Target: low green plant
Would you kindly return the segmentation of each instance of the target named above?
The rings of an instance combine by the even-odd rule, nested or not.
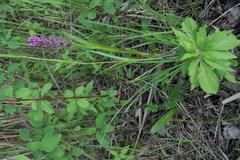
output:
[[[150,104],[146,106],[146,110],[147,110],[151,113],[155,113],[160,110],[166,112],[162,115],[161,115],[159,119],[155,122],[150,131],[153,135],[154,134],[158,132],[170,122],[173,120],[174,116],[177,112],[177,103],[181,101],[182,97],[181,98],[181,93],[183,86],[182,82],[180,82],[176,85],[169,85],[168,90],[169,93],[167,98],[165,102],[162,104]]]
[[[14,160],[31,160],[27,157],[22,155],[21,156],[17,156]]]
[[[14,11],[13,7],[10,6],[7,2],[3,1],[1,1],[0,4],[0,11],[1,9],[0,16],[2,18],[7,18],[7,15],[10,13],[12,13],[13,15]]]
[[[16,145],[1,151],[2,158],[19,155],[15,160],[43,159],[50,160],[99,159],[98,150],[104,158],[109,152],[108,159],[121,160],[134,160],[134,152],[128,147],[121,148],[115,145],[125,146],[126,140],[117,137],[126,129],[114,128],[114,124],[119,122],[117,115],[121,113],[123,108],[129,104],[128,109],[138,103],[140,98],[145,102],[145,94],[149,92],[150,88],[166,90],[167,95],[161,104],[156,103],[158,93],[154,94],[153,102],[147,105],[145,109],[151,114],[161,113],[149,132],[155,134],[174,119],[183,89],[180,84],[174,85],[181,69],[184,76],[189,75],[192,89],[200,87],[209,94],[215,94],[218,90],[220,81],[224,78],[235,83],[233,67],[236,63],[236,56],[230,51],[240,44],[238,39],[229,31],[220,31],[216,27],[214,32],[207,32],[207,26],[199,27],[193,19],[187,18],[182,24],[181,29],[174,28],[172,33],[168,27],[176,27],[180,22],[181,18],[169,13],[164,9],[167,4],[161,5],[147,1],[99,0],[72,0],[68,1],[58,0],[12,0],[0,2],[0,46],[1,54],[0,83],[1,87],[0,94],[0,108],[6,118],[13,115],[25,122],[11,125],[8,127],[2,126],[3,130],[19,132],[20,140],[16,141]],[[35,48],[27,46],[26,39],[30,36],[56,36],[63,37],[72,43],[71,48]],[[164,158],[160,154],[159,149],[151,149],[149,153],[152,157],[154,150],[160,160],[171,156],[165,146],[160,149],[164,152]],[[118,107],[120,101],[117,97],[117,91],[111,88],[106,90],[112,85],[116,86],[121,91],[119,97],[125,99],[122,108]],[[177,46],[177,50],[168,50]],[[97,84],[89,80],[96,79]],[[111,136],[115,130],[116,136]],[[129,138],[127,144],[132,144]],[[174,31],[176,38],[172,35]]]
[[[97,142],[103,146],[109,146],[111,143],[111,139],[108,134],[109,134],[114,130],[114,126],[108,124],[108,120],[114,113],[113,107],[120,101],[116,97],[117,93],[114,89],[102,90],[99,96],[91,98],[94,82],[90,81],[86,86],[81,85],[73,91],[68,89],[64,90],[64,97],[60,97],[61,102],[58,102],[58,98],[50,97],[48,95],[60,96],[56,91],[52,90],[52,83],[46,83],[39,89],[36,83],[26,85],[24,81],[18,80],[8,84],[5,84],[0,92],[0,99],[2,103],[0,107],[5,111],[6,116],[14,113],[16,114],[24,110],[27,106],[32,107],[27,109],[28,113],[27,120],[31,127],[19,129],[20,139],[26,142],[26,149],[32,153],[34,159],[39,160],[43,157],[50,160],[53,159],[69,160],[83,156],[93,160],[94,154],[92,153],[88,154],[81,145],[86,144],[93,144]],[[83,138],[79,143],[73,145],[71,142],[63,142],[76,135]],[[89,123],[88,122],[88,118],[95,119],[95,124]],[[10,103],[14,100],[18,101],[19,107],[14,103]],[[89,141],[90,137],[95,137],[95,141]],[[17,159],[26,159],[25,157],[21,156]],[[65,132],[69,128],[70,132]],[[72,124],[69,127],[68,124]]]
[[[134,156],[133,156],[128,153],[130,148],[128,147],[130,146],[127,146],[125,147],[120,150],[108,150],[114,157],[114,159],[112,160],[134,160]]]
[[[91,23],[88,22],[88,20],[92,20],[96,19],[97,15],[97,10],[98,8],[102,8],[104,12],[110,15],[114,15],[115,14],[117,10],[114,0],[90,0],[87,7],[85,8],[79,16],[78,19],[79,22],[85,26],[90,28],[92,27]]]
[[[188,72],[189,78],[190,76],[191,88],[193,89],[199,86],[208,94],[214,94],[218,92],[219,86],[220,81],[225,78],[231,82],[236,82],[233,73],[234,70],[232,68],[236,62],[236,56],[230,50],[240,45],[240,41],[229,31],[220,31],[217,27],[212,34],[207,34],[207,26],[203,26],[199,28],[196,22],[192,18],[188,18],[183,21],[181,30],[173,29],[177,39],[176,39],[179,46],[177,52],[179,55],[179,61],[182,62],[182,69],[184,73]]]
[[[0,47],[4,47],[6,46],[11,49],[15,49],[19,47],[19,43],[20,37],[15,37],[12,35],[13,31],[12,27],[11,29],[6,30],[6,31],[2,29],[0,29],[0,36],[1,34],[0,43]],[[2,31],[4,32],[1,33],[1,31]]]

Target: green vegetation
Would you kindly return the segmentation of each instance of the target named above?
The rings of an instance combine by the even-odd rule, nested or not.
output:
[[[194,15],[183,16],[187,10],[183,12],[165,2],[141,0],[132,1],[114,0],[13,0],[9,1],[0,1],[0,87],[0,119],[0,155],[0,159],[28,160],[32,159],[37,160],[43,159],[50,160],[72,160],[76,159],[93,160],[99,160],[110,159],[115,160],[156,159],[180,159],[182,155],[191,158],[195,157],[206,159],[216,158],[220,146],[214,146],[210,151],[208,144],[200,143],[202,134],[192,135],[193,139],[183,136],[188,130],[176,129],[180,126],[189,125],[197,126],[195,120],[202,123],[215,123],[220,120],[216,117],[212,117],[207,120],[203,118],[199,120],[196,114],[205,112],[199,107],[187,112],[194,104],[191,95],[200,95],[202,99],[205,94],[211,96],[217,94],[221,88],[222,82],[232,84],[237,83],[235,76],[235,68],[238,62],[233,50],[240,45],[240,40],[230,31],[221,30],[217,27],[208,26],[199,21],[199,26],[193,18],[187,18]],[[189,3],[197,10],[203,1]],[[226,122],[234,121],[239,122],[239,117],[235,120],[224,116]],[[196,143],[204,145],[196,147]],[[232,152],[236,151],[240,147],[236,147]]]

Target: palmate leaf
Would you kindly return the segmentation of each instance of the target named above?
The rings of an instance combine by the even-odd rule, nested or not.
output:
[[[188,18],[182,23],[182,27],[181,31],[174,29],[173,30],[176,36],[178,43],[181,46],[178,48],[184,48],[181,50],[176,50],[179,54],[179,60],[183,62],[183,68],[188,68],[188,74],[190,78],[191,88],[193,89],[199,86],[208,94],[213,94],[217,93],[219,86],[220,81],[223,77],[232,82],[237,82],[233,74],[233,69],[231,68],[236,57],[230,50],[240,45],[240,41],[229,31],[221,31],[215,27],[215,32],[209,35],[208,34],[205,26],[203,26],[198,29],[196,22],[192,18]]]

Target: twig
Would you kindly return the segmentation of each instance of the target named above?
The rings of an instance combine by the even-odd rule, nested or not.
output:
[[[0,149],[4,148],[5,147],[13,147],[15,145],[8,143],[0,143]]]
[[[218,119],[215,131],[214,136],[214,142],[216,139],[218,130],[220,122],[224,108],[224,106],[223,104],[218,118]]]
[[[139,131],[135,144],[135,148],[137,146],[139,139],[143,129],[145,123],[148,115],[150,113],[145,109],[142,122],[141,126],[139,130]],[[147,103],[148,105],[151,101],[153,96],[153,87],[151,87],[149,94],[148,100]]]
[[[237,93],[233,95],[228,98],[226,98],[226,99],[222,101],[223,106],[224,105],[231,102],[236,100],[240,98],[240,92]]]
[[[61,89],[54,77],[51,72],[47,63],[46,61],[45,64],[45,65],[50,76],[55,84],[59,91],[62,95],[64,94]],[[45,53],[43,48],[43,57],[46,58]]]
[[[209,9],[213,4],[216,0],[212,0],[207,6],[207,3],[205,3],[205,7],[206,6],[204,10],[199,16],[200,17],[205,17],[205,16],[207,13]]]
[[[228,10],[222,14],[210,23],[209,25],[211,25],[217,21],[228,13],[234,8],[240,6],[240,3],[238,3],[238,4],[232,7]]]
[[[91,96],[83,96],[69,97],[65,97],[49,98],[36,98],[22,99],[23,98],[6,99],[0,100],[1,103],[16,103],[18,101],[57,101],[62,100],[75,99],[90,98],[94,98],[107,97],[107,95],[103,96],[98,95],[95,95]]]

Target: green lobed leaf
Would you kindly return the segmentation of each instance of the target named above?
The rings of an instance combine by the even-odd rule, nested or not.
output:
[[[50,102],[46,101],[42,101],[41,104],[41,106],[42,110],[51,115],[52,114],[54,113],[54,110]]]
[[[46,83],[41,90],[41,96],[43,97],[52,87],[52,83]]]
[[[91,105],[86,109],[95,113],[98,113],[96,108],[92,105]]]
[[[71,152],[73,156],[77,158],[78,157],[79,157],[84,154],[84,150],[81,148],[74,147],[72,151]]]
[[[4,87],[0,92],[0,97],[4,96],[3,97],[3,98],[8,97],[13,97],[13,89],[12,85],[8,85],[4,86]]]
[[[216,74],[211,68],[211,67],[206,64],[207,63],[201,62],[200,65],[199,69],[199,73],[198,77],[201,88],[207,93],[209,94],[213,94],[217,93],[219,86],[219,80]]]
[[[101,144],[99,145],[108,146],[109,146],[111,142],[111,140],[107,135],[100,132],[97,132],[96,137],[97,141]]]
[[[225,78],[229,81],[233,83],[236,83],[237,82],[236,78],[233,74],[229,72],[225,72],[224,75]]]
[[[94,8],[101,4],[101,0],[91,0],[89,4],[90,9],[91,8]]]
[[[18,156],[13,160],[29,160],[31,159],[25,156],[21,155],[22,156]]]
[[[218,51],[214,50],[216,51],[205,51],[203,52],[203,56],[208,59],[219,60],[217,59],[222,60],[227,60],[236,59],[237,57],[232,53],[228,51]]]
[[[21,129],[19,132],[19,136],[21,140],[25,141],[29,141],[30,139],[30,135],[28,130],[26,129]]]
[[[94,81],[90,81],[86,86],[84,91],[85,95],[89,95],[93,88]]]
[[[39,150],[40,148],[40,142],[38,141],[32,141],[34,142],[30,142],[27,144],[27,148],[33,152],[35,152]]]
[[[83,130],[83,134],[86,135],[90,136],[96,134],[97,129],[95,128],[87,128]]]
[[[180,60],[182,61],[185,60],[193,58],[198,56],[198,54],[192,53],[187,53],[183,54],[183,55]]]
[[[81,87],[76,88],[75,93],[76,96],[84,96],[85,94],[85,87],[83,86],[79,86]]]
[[[89,19],[95,19],[97,15],[96,10],[92,9],[93,10],[89,10],[87,16]]]
[[[75,101],[70,101],[67,105],[67,113],[68,111],[67,120],[69,121],[73,118],[74,114],[77,110],[78,107]]]
[[[90,105],[90,104],[86,98],[82,98],[77,100],[77,105],[81,108],[85,110],[87,110]]]
[[[240,45],[240,40],[239,40],[229,31],[220,31],[222,32],[217,31],[216,32],[212,34],[207,37],[206,48],[209,50],[213,50],[226,51],[234,48]]]
[[[174,32],[177,38],[178,42],[185,50],[190,52],[194,52],[196,49],[195,43],[191,36],[190,37],[184,33],[180,31],[173,29]]]
[[[194,59],[196,60],[191,61],[188,69],[188,73],[190,78],[191,85],[191,89],[193,89],[197,87],[199,82],[198,79],[198,75],[197,77],[199,68],[199,61],[200,63],[199,59]]]
[[[72,90],[66,89],[64,92],[64,96],[65,98],[74,97],[74,94]]]
[[[203,48],[205,48],[206,38],[207,40],[207,35],[206,26],[202,26],[202,28],[201,26],[196,34],[196,42],[198,47],[202,49]]]
[[[109,133],[114,131],[114,126],[111,125],[107,125],[107,123],[104,127],[103,129],[102,127],[102,131],[104,131],[104,133]]]
[[[38,107],[38,104],[35,100],[32,104],[31,102],[31,106],[32,110],[36,111]]]
[[[72,113],[72,114],[76,112],[77,110],[77,106],[75,102],[76,101],[71,101],[67,106],[67,111],[68,113]]]
[[[17,49],[19,47],[19,43],[18,42],[14,40],[12,40],[8,41],[8,44],[7,44],[10,49]]]
[[[18,89],[15,93],[16,98],[29,98],[32,92],[33,91],[29,88],[22,88]]]
[[[111,97],[114,97],[118,95],[118,91],[112,88],[111,88],[107,90],[107,94]]]
[[[13,72],[18,70],[20,66],[20,64],[12,63],[8,66],[8,69],[7,67],[8,72]]]
[[[32,111],[33,120],[36,121],[42,121],[44,117],[44,113],[43,112],[39,107],[36,111]]]
[[[56,148],[53,152],[51,152],[47,153],[46,158],[47,160],[47,157],[51,159],[55,159],[60,158],[63,156],[64,156],[64,149],[61,147]]]
[[[204,60],[208,65],[217,70],[224,71],[232,71],[231,67],[229,66],[231,65],[228,61],[220,60],[215,61],[217,60],[212,60],[204,59]]]
[[[105,127],[106,125],[106,114],[104,113],[100,113],[102,114],[99,114],[95,121],[96,128],[101,129]]]
[[[186,18],[182,23],[182,30],[186,33],[188,33],[192,35],[197,29],[198,27],[196,21],[191,18]]]
[[[60,142],[61,138],[61,134],[58,134],[49,133],[45,134],[43,139],[42,139],[40,147],[41,149],[42,150],[46,152],[51,152],[55,150]]]
[[[10,105],[4,105],[4,109],[5,113],[11,114],[12,113],[16,112],[17,111],[16,106]]]
[[[103,7],[104,11],[108,13],[108,14],[112,14],[112,15],[116,13],[116,7],[114,5],[112,0],[105,0],[103,4]]]

